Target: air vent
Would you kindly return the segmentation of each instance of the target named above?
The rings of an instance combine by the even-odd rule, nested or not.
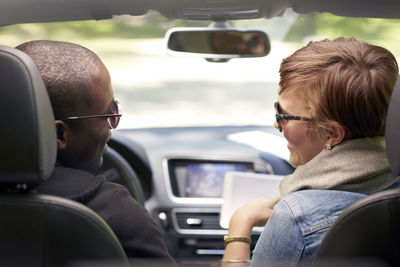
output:
[[[176,215],[177,222],[180,229],[203,229],[218,230],[222,229],[219,225],[219,214],[217,213],[189,213],[178,212]]]

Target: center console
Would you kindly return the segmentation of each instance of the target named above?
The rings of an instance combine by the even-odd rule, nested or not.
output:
[[[260,173],[273,173],[271,166],[267,162],[257,158],[227,158],[185,157],[169,157],[164,159],[163,164],[163,173],[167,184],[168,198],[174,202],[174,206],[171,210],[160,212],[158,216],[162,224],[165,218],[170,218],[166,224],[167,242],[176,242],[168,245],[171,248],[177,249],[171,252],[177,259],[220,259],[224,252],[223,236],[227,234],[227,229],[223,229],[219,224],[220,209],[223,200],[222,197],[224,177],[225,173],[229,171],[234,171]],[[258,237],[258,233],[254,233],[254,243]]]

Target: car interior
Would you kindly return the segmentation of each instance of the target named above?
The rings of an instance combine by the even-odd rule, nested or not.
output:
[[[217,266],[224,252],[224,237],[229,231],[220,224],[224,176],[230,171],[284,176],[292,173],[295,168],[288,163],[285,138],[271,125],[249,124],[243,125],[217,125],[173,127],[134,127],[113,130],[100,172],[110,181],[124,185],[135,199],[147,209],[163,234],[169,252],[181,266]],[[95,213],[79,203],[58,197],[41,195],[34,192],[34,187],[49,177],[53,169],[56,156],[56,137],[51,106],[38,70],[27,56],[16,49],[0,46],[0,105],[2,129],[0,141],[3,152],[0,158],[0,206],[3,211],[0,217],[0,262],[6,266],[66,266],[79,259],[95,261],[94,267],[110,264],[109,260],[116,260],[116,266],[123,266],[129,262],[117,238],[107,224]],[[167,30],[165,40],[165,51],[172,56],[187,56],[203,58],[210,64],[221,64],[274,54],[274,44],[265,32],[257,29],[237,29],[228,21],[279,18],[289,9],[298,14],[321,13],[328,12],[338,16],[400,19],[400,2],[390,0],[378,1],[261,0],[192,1],[180,0],[127,0],[106,1],[84,0],[71,1],[61,0],[21,1],[7,0],[0,4],[0,25],[64,21],[107,20],[119,15],[142,16],[150,11],[155,11],[169,20],[207,21],[208,27],[181,27]],[[356,202],[341,214],[324,239],[315,261],[314,266],[325,266],[339,259],[346,263],[372,256],[378,259],[377,266],[398,266],[400,261],[398,253],[400,232],[397,226],[399,221],[398,209],[400,190],[390,190],[369,196]],[[387,155],[394,175],[400,176],[400,160],[399,131],[400,81],[398,80],[390,103],[386,128]],[[241,51],[238,47],[230,51],[216,48],[219,35],[224,40],[239,36],[251,47],[260,45],[262,52]],[[255,229],[252,234],[253,249],[261,229]],[[206,46],[192,45],[205,42]]]

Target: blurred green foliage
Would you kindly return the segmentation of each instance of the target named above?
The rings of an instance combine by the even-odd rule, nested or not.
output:
[[[362,40],[378,44],[385,44],[398,50],[398,44],[400,40],[399,32],[400,28],[400,19],[387,19],[365,18],[353,18],[336,16],[329,13],[315,13],[313,14],[299,15],[292,26],[285,38],[285,41],[292,42],[299,42],[307,36],[319,39],[324,38],[332,39],[339,37],[355,37]]]
[[[240,21],[231,21],[232,26],[256,28],[264,30],[269,34],[272,39],[277,39],[302,45],[309,41],[327,38],[331,39],[339,37],[355,37],[363,40],[384,46],[399,53],[400,36],[398,32],[400,28],[400,20],[390,19],[350,18],[337,16],[327,13],[302,14],[298,15],[289,10],[283,17],[279,17],[272,20],[261,19]],[[82,21],[26,24],[11,25],[0,27],[0,43],[12,45],[31,39],[52,39],[78,41],[76,40],[113,39],[162,38],[167,30],[172,27],[206,27],[211,22],[205,21],[168,20],[154,11],[142,16],[116,16],[113,20],[91,21]]]
[[[365,18],[350,18],[335,16],[328,13],[323,13],[321,14],[313,14],[299,15],[286,37],[286,41],[298,41],[307,36],[314,36],[318,35],[333,36],[335,37],[339,35],[345,37],[349,37],[357,34],[358,38],[371,40],[372,39],[380,39],[384,36],[388,21],[384,20]],[[376,23],[378,21],[381,23]]]
[[[131,16],[118,16],[111,20],[91,21],[54,22],[50,23],[44,23],[22,24],[0,27],[0,35],[7,35],[9,34],[18,35],[25,39],[33,38],[36,39],[53,39],[62,38],[95,39],[101,37],[124,39],[125,38],[159,38],[163,36],[168,29],[172,27],[191,26],[206,26],[210,22],[206,22],[175,20],[168,20],[155,12],[149,12],[147,15],[135,17]]]

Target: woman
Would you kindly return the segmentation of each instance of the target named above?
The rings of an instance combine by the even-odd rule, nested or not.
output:
[[[393,55],[386,49],[353,39],[340,38],[332,41],[328,40],[310,43],[282,61],[280,69],[279,100],[275,105],[276,111],[276,126],[287,140],[290,153],[289,162],[297,167],[293,174],[284,178],[279,186],[281,195],[256,199],[237,210],[231,218],[228,237],[225,238],[226,247],[223,264],[246,265],[250,263],[251,227],[266,225],[256,245],[251,262],[251,266],[294,266],[312,261],[324,235],[339,213],[356,200],[366,195],[397,186],[396,180],[389,175],[390,167],[385,155],[384,128],[389,99],[398,75],[398,65]]]

